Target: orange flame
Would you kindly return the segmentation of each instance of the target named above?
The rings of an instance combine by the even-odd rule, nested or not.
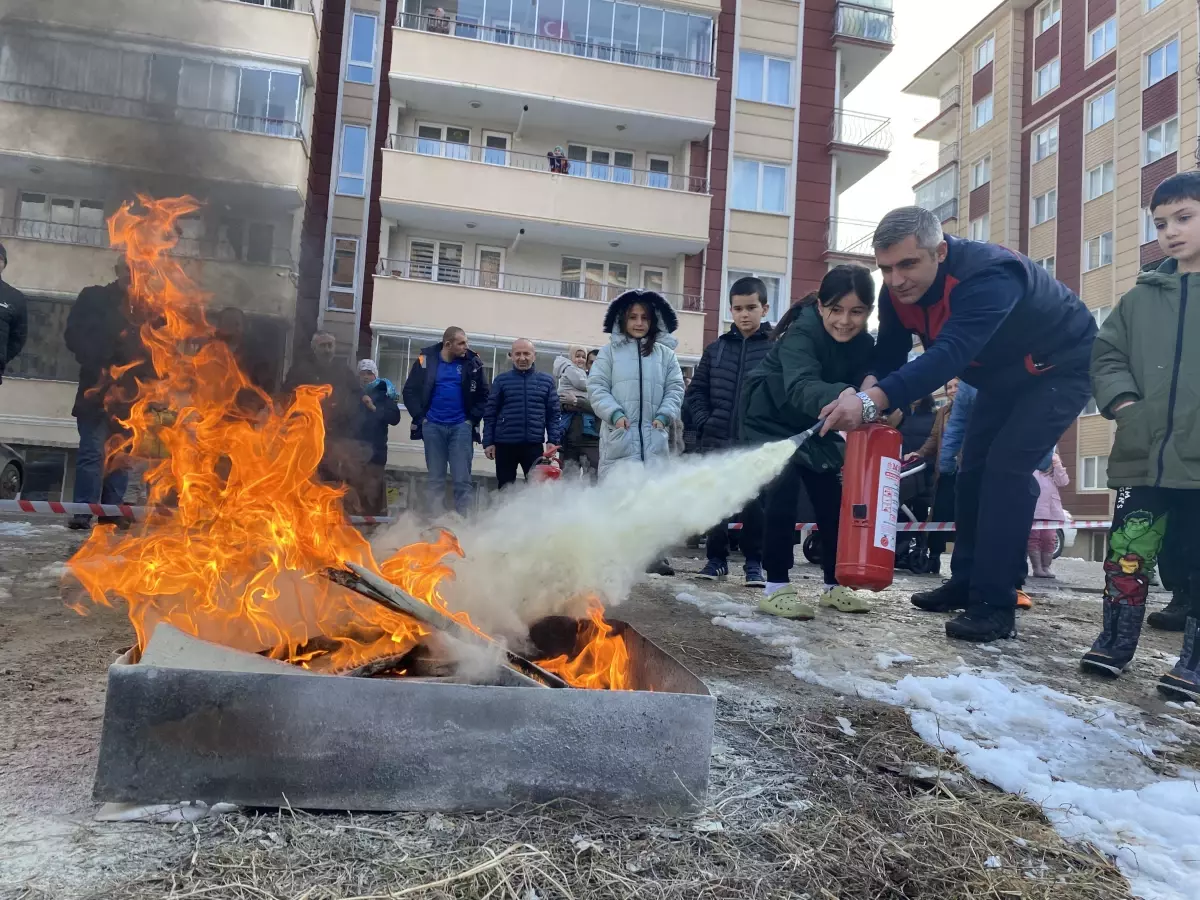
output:
[[[629,690],[629,655],[625,640],[621,635],[615,634],[613,626],[604,620],[602,608],[595,604],[589,611],[589,623],[581,625],[581,635],[588,640],[581,652],[571,660],[566,655],[539,662],[541,667],[561,677],[574,687],[592,689]]]
[[[109,222],[110,245],[123,249],[131,271],[130,310],[148,359],[106,372],[106,406],[126,431],[109,440],[107,465],[128,466],[144,462],[150,514],[145,524],[123,533],[110,526],[97,527],[68,564],[94,603],[110,605],[112,597],[124,599],[141,648],[157,622],[165,622],[198,637],[317,669],[340,671],[381,657],[402,655],[428,632],[421,624],[326,580],[322,572],[353,562],[375,570],[414,596],[474,629],[467,614],[449,611],[437,587],[454,573],[441,560],[463,552],[451,534],[404,548],[378,567],[365,538],[346,521],[340,501],[344,491],[315,479],[325,440],[321,403],[329,388],[300,387],[284,406],[250,383],[205,316],[207,299],[170,254],[178,239],[177,221],[200,207],[191,197],[156,200],[139,195],[137,208],[125,203]],[[608,629],[598,612],[592,621]]]

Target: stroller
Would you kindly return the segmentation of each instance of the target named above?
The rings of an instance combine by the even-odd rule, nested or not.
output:
[[[898,532],[896,544],[895,569],[904,569],[914,574],[928,574],[933,570],[927,532]],[[901,474],[902,484],[900,514],[900,524],[921,522],[925,519],[914,513],[913,507],[923,504],[928,509],[924,484],[927,480],[919,478],[927,469],[927,463],[919,460],[902,467]],[[808,562],[818,566],[822,564],[822,548],[817,534],[814,530],[808,534],[803,543],[803,555]],[[912,490],[906,491],[905,479],[912,486]]]

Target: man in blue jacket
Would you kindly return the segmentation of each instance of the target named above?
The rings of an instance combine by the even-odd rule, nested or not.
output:
[[[464,329],[452,326],[445,331],[441,342],[423,349],[411,369],[403,389],[403,400],[412,420],[411,438],[423,440],[428,474],[427,488],[429,514],[436,517],[443,508],[448,467],[453,485],[455,509],[462,516],[469,514],[472,489],[471,470],[474,443],[479,440],[478,429],[487,402],[488,386],[482,360],[470,347]]]
[[[883,409],[902,408],[957,376],[978,389],[966,430],[957,485],[956,530],[951,579],[940,588],[912,596],[913,605],[930,612],[966,611],[945,625],[949,637],[986,642],[1015,634],[1016,587],[1025,573],[1025,545],[1031,528],[1038,492],[1032,472],[1083,409],[1090,394],[1089,365],[1097,324],[1078,296],[1027,257],[997,245],[944,236],[939,220],[925,208],[903,207],[886,215],[873,238],[876,258],[885,282],[880,304],[880,325],[872,373],[857,394],[846,392],[823,411],[827,430],[852,430],[877,420]],[[908,363],[913,334],[920,337],[926,352]]]
[[[538,458],[556,451],[562,439],[561,405],[554,379],[548,374],[535,371],[536,350],[532,342],[526,339],[519,339],[512,344],[510,355],[514,368],[494,378],[484,415],[484,444],[486,457],[495,461],[499,488],[503,489],[515,482],[518,464],[527,480],[529,471]]]

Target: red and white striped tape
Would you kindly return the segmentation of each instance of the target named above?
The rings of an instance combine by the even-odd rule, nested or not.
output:
[[[9,512],[48,515],[75,515],[80,514],[113,517],[121,517],[133,520],[146,518],[150,508],[120,504],[65,503],[54,501],[0,500],[0,513]],[[360,516],[351,516],[347,519],[352,524],[372,525],[389,523],[393,521],[392,517]],[[173,511],[170,507],[159,507],[153,511],[165,515],[171,515]]]
[[[1032,525],[1033,530],[1055,530],[1066,527],[1072,527],[1076,529],[1109,529],[1112,523],[1108,521],[1096,520],[1075,520],[1071,522],[1048,520],[1038,520]],[[901,532],[952,532],[956,530],[954,522],[928,522],[926,523],[902,523],[897,526],[897,530]],[[796,530],[806,533],[817,529],[816,523],[797,523]],[[733,530],[741,530],[743,526],[739,523],[730,523],[729,528]]]

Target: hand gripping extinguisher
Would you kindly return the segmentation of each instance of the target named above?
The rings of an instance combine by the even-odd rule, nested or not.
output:
[[[843,475],[843,496],[839,524],[836,576],[839,584],[854,589],[883,590],[893,583],[897,522],[900,505],[900,488],[902,436],[898,430],[881,424],[871,424],[848,434]]]
[[[530,471],[527,480],[532,483],[539,483],[560,480],[562,473],[561,464],[557,457],[557,450],[553,453],[539,458],[534,464]]]

